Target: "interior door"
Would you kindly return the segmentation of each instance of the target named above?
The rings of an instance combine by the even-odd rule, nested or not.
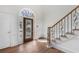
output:
[[[33,40],[33,19],[28,18],[24,18],[24,42],[30,41]]]
[[[0,48],[3,48],[10,47],[10,15],[6,14],[0,14]]]

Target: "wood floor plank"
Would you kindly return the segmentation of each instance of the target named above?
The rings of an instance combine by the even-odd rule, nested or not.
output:
[[[14,47],[2,49],[1,48],[0,53],[63,53],[63,52],[57,49],[53,48],[47,48],[47,43],[45,42],[35,41],[31,41],[29,42],[28,42],[24,44]]]

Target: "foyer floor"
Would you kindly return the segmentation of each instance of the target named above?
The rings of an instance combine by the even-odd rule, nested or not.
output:
[[[37,40],[39,41],[31,41],[21,45],[15,47],[9,48],[4,49],[0,50],[0,53],[61,53],[63,52],[59,50],[54,48],[47,48],[47,43],[43,41]]]

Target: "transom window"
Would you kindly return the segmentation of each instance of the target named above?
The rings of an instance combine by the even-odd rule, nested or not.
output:
[[[29,8],[23,8],[22,10],[21,8],[20,15],[20,16],[25,17],[33,17],[33,11]]]

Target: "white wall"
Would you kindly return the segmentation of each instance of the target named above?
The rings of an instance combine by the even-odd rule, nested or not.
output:
[[[47,36],[47,27],[52,26],[63,17],[73,9],[77,6],[73,5],[48,5],[50,6],[46,5],[48,6],[42,6],[43,11],[44,15],[43,28],[43,34],[46,38]]]
[[[36,39],[40,37],[41,36],[45,36],[46,38],[47,34],[47,28],[48,26],[52,26],[54,24],[59,20],[71,10],[76,6],[73,6],[69,5],[71,6],[67,5],[63,6],[65,5],[48,5],[44,6],[36,5],[19,5],[15,6],[17,5],[13,6],[12,5],[8,6],[4,5],[3,7],[1,4],[0,9],[0,13],[6,13],[11,14],[17,17],[19,13],[19,11],[23,8],[29,8],[33,10],[35,14],[34,25],[34,39]],[[36,25],[38,25],[38,28],[36,28]]]
[[[8,32],[10,31],[10,27],[9,29],[10,24],[9,15],[5,14],[2,14],[1,12],[0,17],[0,48],[4,48],[9,46],[10,44],[10,39],[8,38],[9,36]],[[6,16],[5,17],[5,15],[6,15]],[[7,39],[7,40],[6,41],[6,39]]]
[[[16,44],[14,43],[18,44],[16,42],[17,40],[16,41],[17,37],[17,29],[16,24],[18,24],[14,21],[16,21],[16,17],[14,15],[10,15],[6,13],[0,13],[0,49],[2,48],[11,47],[9,46],[13,46]],[[14,40],[15,42],[15,43],[13,42]],[[16,33],[16,34],[15,35],[15,33]],[[13,44],[14,44],[14,45],[13,45]]]
[[[13,43],[12,46],[17,45],[17,43],[21,41],[20,39],[16,39],[18,38],[16,33],[17,33],[18,29],[17,25],[18,27],[17,20],[19,20],[19,11],[23,8],[29,8],[33,10],[34,12],[35,17],[34,18],[34,39],[38,39],[39,37],[43,36],[47,37],[47,27],[52,25],[55,24],[59,19],[60,21],[60,17],[61,18],[67,13],[75,7],[73,6],[54,6],[50,5],[52,6],[49,6],[45,5],[47,6],[33,5],[8,5],[10,6],[6,5],[0,5],[0,14],[4,14],[4,15],[3,19],[4,18],[6,17],[7,20],[7,17],[10,17],[9,20],[12,20],[10,21],[11,27],[10,27],[12,34],[10,35],[15,36],[13,38],[11,37],[12,38],[11,42]],[[5,19],[3,20],[7,21]],[[5,15],[6,13],[7,15]],[[7,16],[8,14],[9,16]],[[37,26],[38,24],[38,28]],[[9,41],[8,39],[7,41]]]
[[[23,5],[23,6],[20,6],[20,5],[19,6],[18,5],[17,6],[15,5],[15,6],[9,5],[9,6],[8,5],[4,5],[4,6],[0,5],[0,13],[1,14],[0,17],[2,17],[2,18],[0,18],[1,20],[0,20],[0,25],[2,25],[0,26],[0,29],[2,29],[0,32],[2,34],[0,35],[0,41],[1,43],[0,43],[0,48],[5,48],[5,47],[14,46],[16,45],[22,43],[22,38],[19,38],[17,34],[18,31],[18,26],[19,26],[18,22],[17,22],[18,20],[24,20],[22,18],[21,19],[19,18],[19,12],[22,8],[29,8],[32,9],[34,11],[34,15],[36,16],[34,17],[34,39],[38,39],[38,37],[40,37],[41,34],[41,31],[42,31],[41,28],[42,28],[42,24],[40,20],[43,18],[41,16],[42,16],[41,7],[40,6],[27,5],[25,6]],[[10,29],[10,34],[11,36],[9,37],[10,39],[6,39],[6,40],[3,39],[2,33],[6,30],[6,26],[9,26],[5,24],[6,23],[6,20],[8,24],[10,25],[9,29]],[[4,26],[4,28],[1,28],[1,26]],[[35,26],[38,25],[38,28]],[[4,14],[3,16],[2,14]],[[7,21],[8,19],[9,21]],[[3,43],[3,45],[1,45]],[[2,20],[4,20],[2,21]],[[5,21],[3,22],[3,21]],[[3,31],[2,31],[3,30]],[[7,33],[8,34],[8,33]],[[6,46],[7,45],[7,46]]]

